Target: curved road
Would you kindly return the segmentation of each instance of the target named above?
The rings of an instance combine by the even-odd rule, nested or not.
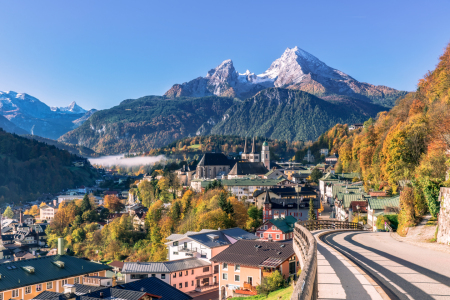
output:
[[[450,299],[450,255],[448,254],[397,241],[390,237],[390,233],[378,232],[357,232],[353,231],[328,234],[323,238],[326,243],[318,242],[319,282],[319,299],[418,299],[422,300],[435,299]],[[362,275],[356,268],[339,254],[336,249],[353,259],[361,269],[375,277],[375,281]],[[382,288],[390,298],[383,297]]]

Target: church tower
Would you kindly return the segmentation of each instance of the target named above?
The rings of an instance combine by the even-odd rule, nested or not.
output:
[[[272,217],[272,205],[270,199],[269,191],[267,188],[263,205],[263,223],[266,221],[271,219]]]
[[[267,142],[268,141],[264,141],[262,148],[261,155],[261,162],[263,162],[265,166],[269,171],[270,169],[270,155],[269,146]]]
[[[249,154],[247,152],[247,137],[245,137],[245,140],[244,149],[241,155],[241,159],[244,160],[248,160],[249,156],[248,158]]]
[[[256,153],[255,143],[255,139],[253,136],[252,151],[249,156],[249,161],[252,162],[260,162],[260,160],[259,153]]]

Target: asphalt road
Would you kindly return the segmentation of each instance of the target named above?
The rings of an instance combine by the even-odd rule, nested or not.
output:
[[[436,299],[450,299],[450,255],[448,254],[397,241],[390,237],[390,233],[378,232],[344,232],[331,234],[324,237],[325,241],[336,247],[338,251],[343,253],[354,259],[366,273],[370,273],[391,296],[391,299],[417,299],[421,300]],[[331,255],[329,246],[318,245],[319,251],[328,261],[339,279],[345,293],[345,299],[374,299],[368,292],[366,284],[362,283],[358,278],[352,278],[358,275],[348,270],[342,265],[344,260],[338,261],[335,256]],[[321,290],[319,285],[319,298],[338,299],[331,297],[320,297]]]

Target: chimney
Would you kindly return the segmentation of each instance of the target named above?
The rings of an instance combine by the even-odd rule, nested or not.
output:
[[[63,285],[64,289],[64,294],[75,294],[76,288],[74,285],[70,284],[65,284]]]
[[[104,293],[102,292],[99,293],[100,297],[100,298],[104,298]]]
[[[57,254],[60,255],[64,255],[64,238],[58,238],[58,243]]]
[[[22,209],[20,209],[19,212],[19,224],[23,224],[23,216]]]

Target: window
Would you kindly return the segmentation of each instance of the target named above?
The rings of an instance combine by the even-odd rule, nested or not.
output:
[[[179,288],[180,290],[183,286],[182,283],[179,283]]]
[[[12,290],[12,296],[13,298],[18,297],[19,297],[19,291],[17,288],[16,290]]]
[[[203,272],[209,272],[209,267],[204,267],[203,270]]]
[[[65,279],[61,281],[63,286],[65,284],[69,283],[68,282],[68,281],[69,280]]]
[[[192,279],[191,286],[194,286],[194,281]],[[2,300],[1,298],[0,300]]]
[[[131,274],[131,279],[141,279],[148,278],[148,274]]]
[[[185,287],[188,287],[188,282],[185,282]]]
[[[188,276],[188,270],[186,270],[185,273],[186,276]]]
[[[27,286],[26,288],[25,286],[25,294],[30,294],[31,292],[31,286]]]
[[[280,235],[278,233],[276,236],[276,239],[279,239],[280,237]]]
[[[179,272],[179,277],[182,277],[183,276],[183,272],[181,272],[183,271]]]
[[[273,225],[271,229],[274,230],[276,230],[276,227]]]
[[[176,284],[173,284],[173,287],[176,288]]]
[[[223,273],[223,280],[227,280],[228,278],[227,273]]]
[[[0,293],[0,300],[3,300],[3,293]]]
[[[194,269],[192,269],[191,272],[191,274],[194,274]]]
[[[75,277],[74,280],[74,284],[79,284],[80,280],[80,278],[79,277]]]
[[[264,236],[262,232],[260,235],[260,238],[263,238]]]
[[[166,279],[165,274],[161,274],[161,279],[165,279],[165,277]]]
[[[272,239],[272,234],[269,234],[268,237],[270,239]]]
[[[173,278],[174,278],[178,277],[176,275],[176,273],[177,272],[173,273]]]
[[[228,264],[227,263],[223,263],[222,269],[225,270],[229,269],[228,268]]]
[[[36,291],[41,291],[42,289],[42,284],[38,284],[37,286],[36,284]]]
[[[155,274],[151,274],[151,277],[156,277],[156,275]]]
[[[235,282],[239,282],[240,280],[240,275],[235,275]]]
[[[236,272],[240,271],[240,265],[238,264],[235,265],[235,270]]]
[[[52,289],[52,282],[47,282],[47,286],[46,289]]]
[[[266,225],[264,225],[264,230],[267,230],[268,228],[268,226]]]
[[[178,255],[179,253],[174,251],[173,254],[174,255]]]
[[[178,246],[178,241],[174,241],[173,244],[173,246]]]

